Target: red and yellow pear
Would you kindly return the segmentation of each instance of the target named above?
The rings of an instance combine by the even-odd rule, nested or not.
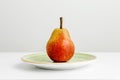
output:
[[[74,45],[73,41],[72,41],[69,33],[67,29],[65,27],[64,29],[62,25],[63,21],[63,19],[64,18],[60,17],[60,28],[55,28],[52,33],[47,43],[46,48],[47,53],[50,59],[55,62],[65,62],[69,60],[73,57],[75,48]]]

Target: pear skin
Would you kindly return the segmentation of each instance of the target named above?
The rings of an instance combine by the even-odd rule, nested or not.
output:
[[[50,37],[47,43],[46,48],[47,53],[50,59],[55,62],[65,62],[71,59],[74,54],[74,48],[75,50],[74,44],[70,37],[69,33],[67,29],[61,27],[62,25],[61,26],[60,24],[60,28],[55,28]],[[62,24],[62,20],[61,22],[60,20],[61,24]],[[61,20],[62,16],[60,19]]]

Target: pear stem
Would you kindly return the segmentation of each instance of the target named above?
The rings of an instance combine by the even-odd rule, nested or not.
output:
[[[61,16],[60,19],[60,29],[62,29],[63,18]]]

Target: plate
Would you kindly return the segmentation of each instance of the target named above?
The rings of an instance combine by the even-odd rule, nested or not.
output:
[[[34,54],[30,54],[26,55],[21,58],[23,62],[27,62],[26,63],[34,65],[40,68],[49,69],[71,69],[78,68],[82,66],[86,65],[96,60],[96,56],[90,54],[82,53],[75,53],[74,55],[69,61],[65,62],[61,62],[57,63],[58,62],[53,62],[47,55],[47,53],[38,53]]]

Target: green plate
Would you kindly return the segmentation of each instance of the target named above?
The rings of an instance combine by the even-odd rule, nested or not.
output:
[[[80,67],[88,64],[94,61],[95,61],[96,57],[94,55],[83,53],[75,53],[73,57],[67,62],[61,62],[57,63],[52,61],[47,55],[47,53],[39,53],[35,54],[32,54],[26,55],[22,57],[22,61],[23,61],[30,64],[34,65],[41,68],[52,69],[71,69]]]

